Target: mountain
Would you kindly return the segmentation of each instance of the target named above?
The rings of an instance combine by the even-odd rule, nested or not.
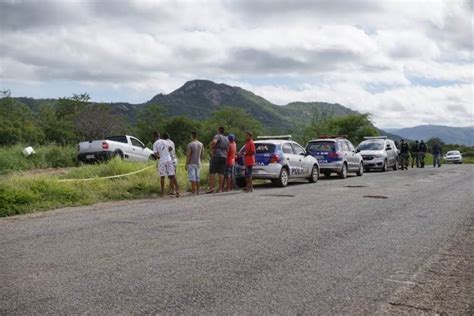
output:
[[[322,102],[293,102],[286,105],[277,105],[247,90],[238,87],[215,83],[207,80],[195,80],[186,82],[183,86],[168,94],[159,94],[143,104],[117,103],[110,103],[114,113],[125,115],[133,125],[137,113],[144,105],[157,104],[163,106],[169,116],[181,115],[194,119],[207,119],[214,111],[226,106],[232,106],[244,109],[260,122],[271,132],[282,133],[299,130],[305,127],[316,117],[325,118],[355,114],[359,113],[339,104],[334,104]],[[59,101],[56,99],[15,98],[19,101],[29,106],[36,113],[42,103],[53,103]],[[394,139],[401,137],[379,130],[380,133]]]
[[[275,129],[284,130],[298,128],[305,125],[311,121],[314,116],[328,113],[332,116],[355,114],[356,112],[340,105],[320,102],[296,102],[281,106],[276,105],[261,97],[249,91],[239,87],[235,87],[224,84],[217,84],[211,81],[203,80],[195,80],[185,83],[183,86],[169,94],[158,94],[145,104],[157,103],[165,107],[170,115],[182,115],[197,119],[204,119],[210,116],[212,112],[224,106],[233,106],[243,108],[266,126]]]
[[[422,125],[413,127],[398,129],[387,129],[387,131],[394,133],[401,136],[405,138],[416,140],[427,140],[433,137],[437,137],[444,141],[445,143],[450,144],[459,144],[469,146],[474,146],[474,127],[454,127],[435,125]]]

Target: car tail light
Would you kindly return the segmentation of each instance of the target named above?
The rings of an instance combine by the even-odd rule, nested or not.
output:
[[[109,144],[108,143],[104,141],[102,144],[102,149],[109,149]]]
[[[270,163],[279,163],[280,159],[280,156],[277,154],[273,154],[270,160]]]
[[[338,151],[332,151],[328,153],[328,157],[331,158],[341,158],[342,156],[342,152]]]

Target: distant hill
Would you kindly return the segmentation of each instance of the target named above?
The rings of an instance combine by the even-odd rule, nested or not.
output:
[[[242,108],[251,114],[270,131],[281,132],[294,131],[305,127],[316,117],[328,117],[349,115],[359,113],[341,105],[322,102],[293,102],[286,105],[277,105],[245,89],[224,84],[219,84],[206,80],[195,80],[186,82],[183,86],[168,94],[159,94],[143,104],[132,104],[123,102],[117,103],[110,103],[115,113],[125,115],[133,124],[137,113],[141,107],[151,104],[159,104],[164,107],[170,116],[182,115],[194,119],[206,119],[216,110],[225,106],[232,106]],[[57,103],[57,99],[15,98],[28,105],[35,113],[41,103]],[[401,137],[379,130],[381,134],[396,139]]]
[[[416,140],[427,140],[433,137],[437,137],[444,141],[445,143],[450,144],[458,144],[470,146],[474,146],[474,127],[454,127],[435,125],[422,125],[413,127],[398,129],[387,129],[387,131],[394,133],[401,136],[405,138]]]
[[[333,116],[345,115],[357,113],[348,108],[342,106],[338,104],[334,104],[319,102],[296,102],[282,106],[276,105],[261,97],[247,90],[237,87],[230,86],[225,84],[217,84],[211,81],[203,80],[194,80],[188,82],[178,89],[169,94],[158,94],[145,104],[157,103],[164,106],[170,115],[183,115],[192,118],[205,119],[214,111],[224,106],[233,106],[243,108],[266,126],[276,129],[285,130],[305,126],[314,116],[323,113],[329,113]]]

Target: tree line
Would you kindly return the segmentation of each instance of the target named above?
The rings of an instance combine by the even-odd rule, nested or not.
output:
[[[178,151],[184,152],[189,141],[191,131],[197,131],[201,140],[206,144],[211,140],[218,126],[223,126],[227,132],[235,134],[239,146],[243,144],[245,131],[252,131],[254,135],[271,134],[275,133],[264,126],[249,113],[241,108],[224,106],[214,112],[205,120],[197,120],[182,116],[168,116],[165,107],[158,104],[143,105],[138,111],[134,120],[123,114],[117,114],[112,105],[90,102],[89,94],[74,94],[73,96],[43,103],[34,111],[25,104],[11,97],[8,92],[4,92],[0,100],[0,146],[14,145],[19,143],[33,145],[43,144],[76,145],[79,141],[98,139],[102,139],[108,136],[123,134],[130,134],[137,137],[150,147],[153,141],[152,137],[153,131],[168,132],[175,143]],[[356,145],[366,136],[377,136],[378,132],[371,122],[369,114],[356,114],[344,116],[334,116],[330,113],[315,113],[313,119],[308,125],[298,129],[277,131],[281,134],[291,134],[296,141],[303,144],[309,140],[324,134],[346,135]]]

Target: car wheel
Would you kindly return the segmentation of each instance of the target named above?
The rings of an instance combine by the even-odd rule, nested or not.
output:
[[[364,170],[363,163],[361,163],[359,167],[359,169],[356,173],[357,176],[363,176],[364,172]]]
[[[395,160],[395,162],[393,166],[393,170],[396,171],[398,168],[398,160]]]
[[[156,160],[156,156],[152,154],[153,155],[150,155],[148,159],[149,161],[153,161]]]
[[[381,171],[384,172],[388,171],[387,170],[387,159],[386,161],[385,159],[384,164]]]
[[[325,171],[324,174],[325,177],[329,178],[331,176],[331,172],[327,171]]]
[[[285,167],[281,169],[279,177],[276,182],[276,185],[280,187],[286,187],[288,184],[289,178],[288,171],[289,170]]]
[[[309,180],[310,183],[316,183],[318,181],[319,177],[319,169],[317,165],[314,165],[312,169],[311,175],[308,180]]]
[[[338,173],[339,177],[339,178],[344,179],[348,178],[347,177],[347,165],[348,164],[344,163],[342,169],[340,173]]]
[[[236,178],[236,184],[239,188],[243,188],[246,187],[246,179],[244,178]]]

